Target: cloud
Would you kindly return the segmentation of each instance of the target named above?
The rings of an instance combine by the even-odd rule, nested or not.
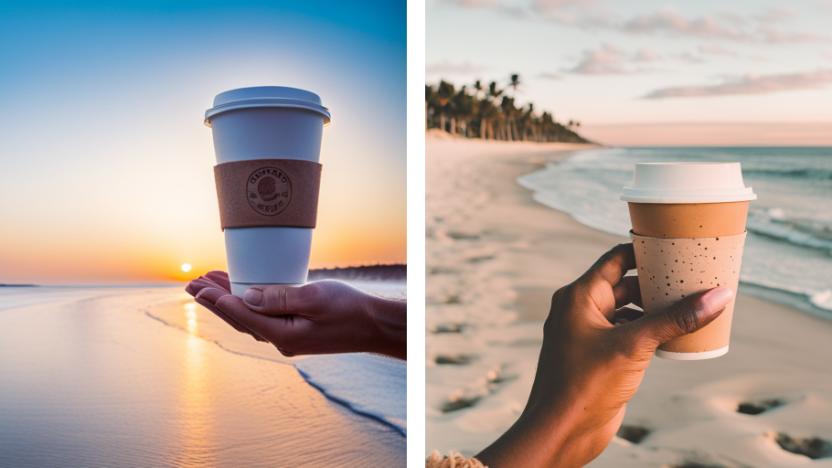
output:
[[[823,41],[828,37],[808,32],[791,32],[778,29],[773,25],[786,19],[791,15],[790,11],[782,8],[772,8],[753,15],[739,15],[732,13],[724,13],[692,17],[688,17],[671,8],[664,8],[652,13],[635,16],[621,23],[612,25],[611,27],[631,34],[680,36],[748,42],[768,43],[773,44]]]
[[[636,35],[661,35],[671,37],[692,37],[711,40],[722,40],[776,44],[826,41],[830,36],[801,31],[797,32],[780,29],[780,25],[795,15],[794,11],[786,7],[777,6],[745,14],[722,12],[697,16],[686,16],[670,6],[653,12],[627,17],[613,15],[600,2],[593,0],[532,0],[524,4],[510,3],[506,0],[442,0],[446,3],[469,9],[489,9],[518,18],[541,19],[563,25],[585,29],[604,29]]]
[[[814,71],[794,73],[762,75],[748,75],[725,78],[719,83],[706,85],[669,87],[657,89],[646,94],[642,99],[659,99],[685,97],[695,97],[733,95],[752,95],[767,94],[785,91],[822,88],[832,83],[832,69],[820,69]]]
[[[576,65],[563,71],[571,73],[592,75],[615,74],[625,74],[645,71],[645,69],[633,67],[631,64],[652,62],[660,59],[658,55],[651,51],[642,49],[632,53],[627,52],[612,45],[608,44],[603,44],[600,48],[585,50],[582,57]]]
[[[487,70],[488,67],[468,62],[449,62],[448,60],[426,65],[426,73],[429,75],[471,75],[481,73]]]
[[[741,39],[746,35],[744,33],[727,25],[716,16],[705,16],[690,18],[684,16],[672,9],[663,9],[653,13],[633,17],[620,25],[620,29],[626,32],[638,34],[655,34],[659,33],[670,34],[679,34],[707,38],[720,38],[736,40]]]
[[[509,16],[518,17],[525,17],[528,13],[528,9],[523,6],[510,4],[501,0],[442,0],[444,3],[466,9],[477,9],[492,10]]]
[[[497,0],[444,0],[444,3],[450,4],[464,8],[470,8],[474,9],[479,8],[490,8],[498,6],[499,4]]]

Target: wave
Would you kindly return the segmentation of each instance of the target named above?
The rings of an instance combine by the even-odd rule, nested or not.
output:
[[[821,169],[806,168],[796,169],[762,168],[743,168],[743,175],[754,177],[779,177],[796,178],[816,180],[832,180],[832,171]]]
[[[327,398],[345,407],[353,412],[377,421],[387,426],[406,438],[406,366],[402,361],[368,354],[351,354],[336,356],[317,356],[299,361],[294,365],[302,377],[312,386],[317,389]]]
[[[773,208],[766,213],[752,212],[748,220],[747,228],[749,232],[772,239],[789,243],[797,246],[821,250],[832,257],[832,228],[818,221],[803,219],[792,219],[786,218],[782,209]]]

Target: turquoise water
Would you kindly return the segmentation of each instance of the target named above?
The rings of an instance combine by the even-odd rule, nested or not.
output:
[[[620,235],[627,235],[630,226],[626,204],[619,199],[621,188],[631,181],[634,163],[664,161],[741,162],[746,185],[751,185],[759,198],[751,204],[748,222],[748,235],[741,277],[745,291],[795,305],[807,310],[832,318],[832,147],[683,147],[651,148],[608,148],[577,152],[565,161],[551,163],[537,172],[521,177],[518,183],[532,190],[537,201],[553,208],[569,213],[578,221],[593,228]]]

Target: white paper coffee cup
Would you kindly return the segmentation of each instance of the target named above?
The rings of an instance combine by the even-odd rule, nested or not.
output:
[[[321,103],[320,97],[309,91],[287,87],[266,86],[235,89],[218,94],[214,99],[213,108],[206,110],[204,122],[212,131],[217,164],[240,161],[264,159],[294,159],[318,162],[319,158],[323,125],[330,122],[330,112]],[[252,286],[256,285],[304,283],[307,279],[312,233],[312,228],[294,227],[237,227],[224,229],[227,260],[232,293],[239,296]]]

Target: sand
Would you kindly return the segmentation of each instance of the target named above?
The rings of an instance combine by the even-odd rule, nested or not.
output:
[[[178,286],[174,288],[40,288],[0,289],[0,466],[405,466],[405,437],[390,426],[352,412],[330,400],[306,382],[289,359],[281,357],[271,345],[259,343],[235,331],[196,303]]]
[[[573,145],[485,142],[453,138],[433,133],[427,139],[428,188],[427,193],[428,310],[427,315],[427,450],[473,454],[492,441],[513,422],[524,406],[530,388],[551,294],[560,286],[574,279],[610,246],[627,240],[582,226],[567,215],[533,202],[530,192],[516,184],[516,178],[582,148]],[[782,449],[776,439],[795,450],[785,437],[799,440],[815,437],[832,442],[832,322],[744,294],[739,290],[731,349],[726,357],[708,361],[679,362],[654,359],[637,396],[630,402],[624,425],[648,430],[638,445],[617,436],[592,466],[607,467],[682,466],[686,463],[731,466],[832,466],[832,457],[814,460]],[[774,399],[778,405],[755,416],[736,412],[740,403],[758,403]],[[832,455],[832,447],[816,441],[817,452]]]

